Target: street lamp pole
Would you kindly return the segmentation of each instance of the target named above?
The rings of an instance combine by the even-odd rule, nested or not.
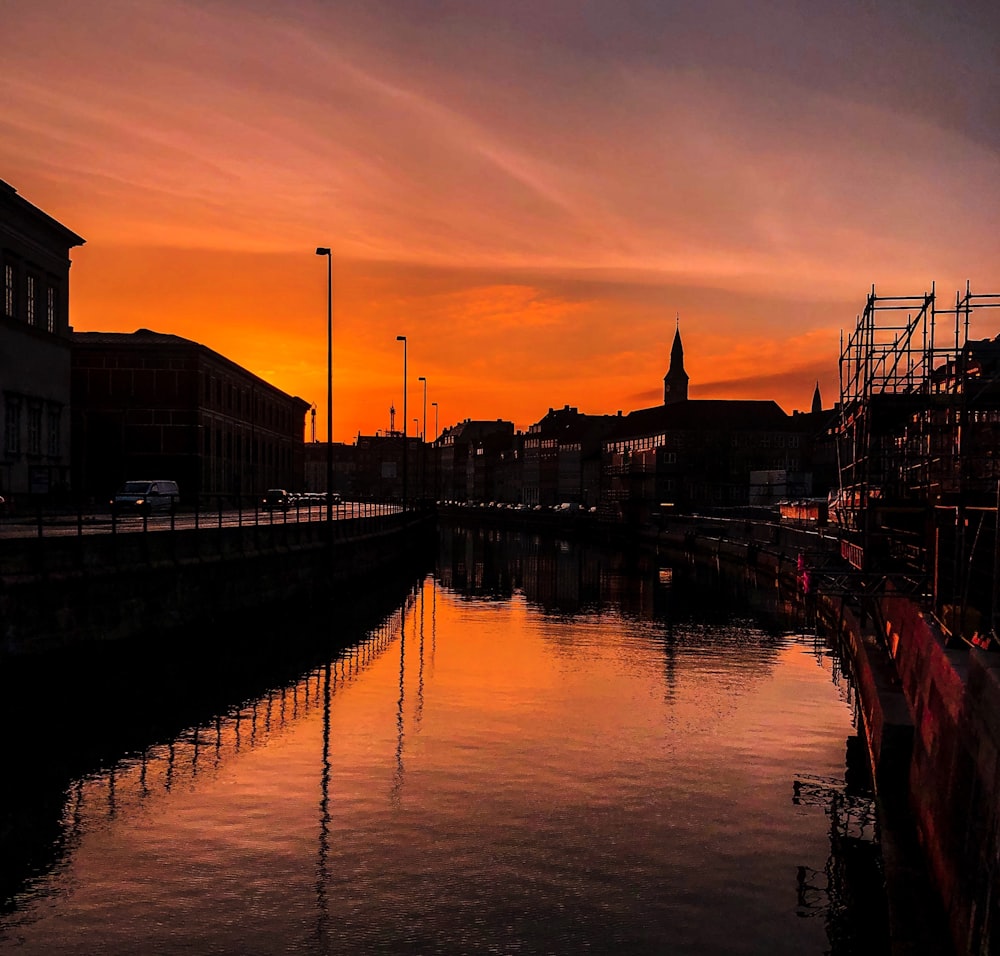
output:
[[[421,424],[420,469],[420,490],[422,498],[426,496],[426,429],[427,399],[427,378],[424,376],[419,376],[418,381],[423,382],[423,415]]]
[[[434,495],[436,500],[440,495],[439,488],[439,477],[441,465],[440,461],[441,455],[440,448],[437,447],[438,433],[439,435],[438,422],[439,405],[437,401],[431,403],[435,413],[435,417],[434,446],[432,459],[434,483]]]
[[[326,466],[326,511],[327,521],[332,521],[333,448],[333,375],[332,364],[333,360],[332,341],[332,252],[330,248],[324,247],[318,247],[315,255],[327,257],[328,261],[327,360],[327,435]]]
[[[405,512],[407,504],[407,396],[407,337],[404,335],[397,335],[396,340],[403,342],[404,360],[404,370],[403,382],[404,386],[403,401],[403,476],[402,487],[403,509]]]
[[[423,416],[421,426],[421,440],[425,442],[426,428],[427,401],[427,380],[425,376],[419,376],[418,381],[424,382],[423,389]]]

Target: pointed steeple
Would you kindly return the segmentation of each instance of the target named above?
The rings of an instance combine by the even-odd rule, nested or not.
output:
[[[811,413],[822,412],[822,403],[818,381],[817,380],[812,401]]]
[[[687,400],[689,378],[683,367],[683,348],[679,331],[679,312],[676,319],[675,334],[671,350],[669,370],[664,377],[664,405]]]

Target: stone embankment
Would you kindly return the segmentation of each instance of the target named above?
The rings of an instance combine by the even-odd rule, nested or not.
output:
[[[953,952],[978,956],[1000,952],[1000,655],[950,641],[918,597],[899,592],[891,577],[874,579],[860,575],[838,560],[838,541],[823,531],[732,520],[673,518],[649,538],[659,548],[680,552],[695,560],[756,569],[795,589],[800,599],[839,640],[850,661],[881,810],[883,852],[886,866],[894,871],[890,897],[894,953],[935,953],[947,951],[948,940],[935,935],[942,920],[947,922]],[[920,869],[928,872],[937,898],[927,901],[920,894]],[[919,843],[919,854],[910,853],[914,833]]]
[[[433,519],[412,512],[362,519],[245,526],[0,540],[0,656],[22,656],[142,636],[144,640],[191,624],[213,622],[225,630],[232,616],[290,601],[319,602],[372,581],[422,552],[429,553]]]

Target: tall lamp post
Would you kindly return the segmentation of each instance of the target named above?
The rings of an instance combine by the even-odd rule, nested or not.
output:
[[[333,387],[332,368],[332,253],[330,248],[318,247],[315,255],[327,257],[328,262],[327,357],[327,430],[326,479],[326,511],[327,521],[332,521],[333,450],[332,446],[333,433],[332,391]]]
[[[404,370],[403,382],[404,386],[403,399],[403,474],[402,487],[403,509],[405,512],[407,501],[407,388],[407,337],[404,335],[397,335],[396,340],[403,343],[404,361]]]
[[[433,475],[434,479],[434,494],[436,500],[440,495],[439,489],[440,459],[440,450],[436,445],[438,437],[438,421],[439,405],[437,401],[431,403],[435,413],[435,419],[434,444],[432,462],[434,471]]]
[[[422,498],[426,496],[426,450],[425,446],[426,440],[427,389],[427,378],[424,376],[419,376],[418,381],[423,382],[423,412],[420,435],[421,439],[420,454],[420,490]]]

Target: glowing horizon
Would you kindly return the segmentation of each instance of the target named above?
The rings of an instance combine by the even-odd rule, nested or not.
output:
[[[409,408],[422,412],[421,374],[428,378],[428,434],[437,400],[441,429],[464,418],[507,419],[524,429],[553,406],[606,415],[659,403],[678,311],[692,398],[773,398],[787,411],[808,408],[817,381],[828,406],[836,399],[840,333],[851,328],[873,283],[882,294],[953,293],[971,279],[973,292],[1000,292],[1000,92],[991,43],[999,15],[989,7],[881,17],[859,4],[834,11],[788,3],[757,10],[718,0],[692,12],[554,1],[533,8],[391,2],[291,2],[277,14],[266,3],[78,4],[12,1],[6,23],[0,175],[24,197],[88,240],[72,253],[71,322],[78,331],[156,329],[198,341],[317,408],[317,437],[326,436],[326,267],[313,250],[331,246],[334,265],[334,438],[341,442],[388,427],[389,406],[402,407],[402,359],[395,335],[409,337]]]

